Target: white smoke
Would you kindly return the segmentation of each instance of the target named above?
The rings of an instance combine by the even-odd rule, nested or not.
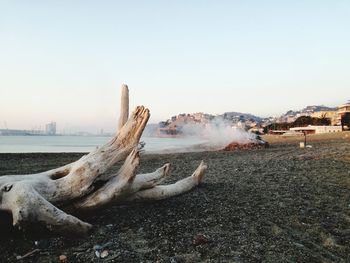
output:
[[[205,140],[207,144],[206,146],[219,149],[224,147],[231,143],[235,143],[244,144],[257,141],[257,135],[251,132],[247,132],[244,128],[237,126],[231,126],[231,123],[226,122],[222,119],[217,118],[205,124],[201,123],[195,123],[185,124],[181,129],[182,134],[181,135],[185,137],[189,136]]]

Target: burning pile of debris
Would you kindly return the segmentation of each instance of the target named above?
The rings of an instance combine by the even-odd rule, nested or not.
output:
[[[263,140],[262,140],[260,136],[257,136],[254,140],[250,140],[250,141],[246,143],[242,143],[232,142],[226,146],[225,146],[223,150],[226,151],[243,150],[254,149],[267,148],[269,147],[269,143]]]

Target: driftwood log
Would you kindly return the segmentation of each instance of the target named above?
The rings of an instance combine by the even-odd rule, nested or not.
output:
[[[50,231],[64,235],[82,235],[87,234],[93,226],[68,213],[73,212],[93,211],[109,205],[120,204],[136,201],[148,201],[164,199],[189,191],[200,183],[207,167],[203,160],[192,175],[173,184],[167,185],[159,185],[169,173],[170,164],[166,164],[152,173],[142,174],[135,174],[140,161],[139,140],[150,116],[149,110],[142,106],[138,106],[128,119],[129,104],[128,89],[127,85],[122,85],[120,121],[118,125],[120,129],[110,141],[74,162],[59,168],[35,174],[21,175],[9,175],[0,177],[0,211],[4,211],[12,214],[13,225],[19,228],[25,227],[29,224],[42,224]],[[116,174],[108,174],[104,173],[112,166],[121,161],[125,161]]]

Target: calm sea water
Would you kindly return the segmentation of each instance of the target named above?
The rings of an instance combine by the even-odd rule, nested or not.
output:
[[[32,152],[89,152],[97,147],[102,145],[107,142],[110,138],[106,137],[90,136],[0,136],[0,153],[18,153],[23,152],[27,153]],[[204,142],[200,140],[192,138],[162,138],[144,137],[140,140],[145,142],[145,151],[151,153],[161,152],[165,151],[169,152],[174,151],[179,151],[183,148],[187,148]]]

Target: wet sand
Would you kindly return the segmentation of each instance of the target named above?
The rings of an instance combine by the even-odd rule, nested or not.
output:
[[[97,226],[92,235],[83,239],[71,239],[60,237],[46,237],[41,233],[26,233],[1,230],[0,243],[1,261],[15,261],[16,257],[36,248],[33,241],[40,240],[42,250],[26,260],[26,262],[59,262],[58,256],[62,254],[67,256],[69,262],[241,262],[350,262],[350,137],[345,133],[341,137],[308,141],[312,148],[299,149],[298,145],[299,139],[288,141],[270,141],[271,145],[269,149],[243,150],[232,152],[203,152],[179,154],[144,155],[141,160],[140,172],[152,171],[167,162],[172,162],[172,172],[167,184],[191,174],[202,159],[208,163],[209,167],[203,184],[189,193],[163,201],[109,208],[84,219]],[[46,170],[75,160],[83,154],[48,154],[0,154],[0,174],[7,174],[35,172]],[[94,254],[93,245],[109,243],[109,254],[107,258],[98,260]]]

